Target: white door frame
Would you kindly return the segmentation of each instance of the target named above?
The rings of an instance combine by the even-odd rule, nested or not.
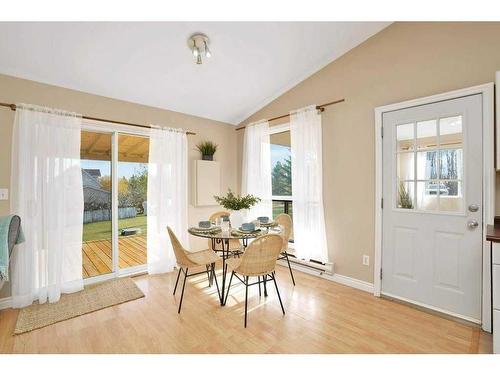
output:
[[[81,130],[86,131],[102,132],[110,134],[112,138],[111,176],[112,180],[112,228],[112,272],[107,274],[99,275],[84,279],[84,285],[88,285],[119,277],[126,277],[147,272],[147,265],[135,266],[120,270],[118,264],[119,260],[118,237],[118,170],[118,134],[126,134],[149,137],[150,133],[150,129],[133,127],[128,125],[112,124],[107,122],[84,119]]]
[[[494,83],[489,83],[472,87],[387,105],[375,108],[375,208],[374,269],[374,296],[381,297],[381,281],[382,237],[382,144],[382,132],[383,114],[388,112],[468,96],[478,94],[482,94],[483,136],[483,225],[483,269],[482,304],[482,328],[486,331],[491,331],[490,271],[489,245],[486,239],[486,224],[493,224],[495,212],[495,178],[494,155]]]

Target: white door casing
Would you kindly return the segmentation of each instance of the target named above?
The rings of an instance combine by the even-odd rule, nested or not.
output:
[[[380,277],[382,258],[382,212],[394,204],[391,200],[384,202],[384,210],[381,208],[382,188],[382,139],[379,135],[381,130],[382,122],[390,112],[395,112],[407,108],[416,108],[427,104],[467,97],[478,94],[476,99],[480,112],[474,125],[464,125],[469,130],[480,130],[474,136],[476,144],[482,144],[482,165],[475,162],[473,170],[465,165],[463,178],[469,179],[469,172],[475,174],[475,179],[480,181],[479,187],[479,209],[471,216],[478,219],[478,229],[460,233],[455,227],[470,219],[471,212],[465,211],[470,203],[471,194],[478,194],[468,192],[469,188],[467,181],[464,185],[464,209],[454,213],[434,213],[430,214],[426,212],[412,213],[406,219],[408,223],[398,222],[399,228],[389,242],[398,241],[405,244],[407,250],[412,248],[410,238],[414,238],[418,258],[414,265],[427,265],[437,261],[440,266],[430,271],[424,269],[419,281],[423,276],[428,289],[423,291],[419,288],[411,287],[413,273],[417,276],[418,269],[405,267],[405,255],[413,255],[409,251],[398,254],[397,264],[399,274],[397,278],[401,279],[410,286],[402,289],[402,293],[414,293],[405,297],[397,296],[402,299],[478,322],[482,321],[483,329],[490,331],[489,266],[489,257],[488,244],[485,238],[485,225],[493,223],[494,209],[494,186],[495,174],[493,162],[494,157],[493,122],[493,84],[487,84],[384,106],[375,109],[376,152],[375,237],[374,278],[374,295],[389,294],[395,291],[401,293],[389,280],[382,285]],[[439,226],[423,221],[428,232],[434,228],[435,232],[425,243],[427,247],[420,248],[417,235],[411,231],[411,220],[422,221],[413,217],[422,216],[438,222]],[[477,250],[474,265],[475,269],[465,266],[463,251],[453,252],[454,247],[466,246],[463,241],[475,242]],[[465,273],[472,273],[472,278],[476,277],[474,287],[463,286],[470,291],[461,289],[463,284],[457,280],[453,286],[453,280],[468,279]],[[422,258],[422,252],[431,252],[433,247],[445,249],[434,254],[434,258],[427,256]],[[468,302],[457,296],[462,293],[473,295]],[[459,313],[448,310],[457,308],[453,304],[464,305]],[[384,265],[384,280],[389,271]],[[405,213],[395,209],[396,215]],[[475,258],[470,254],[466,254],[465,258],[470,257]],[[463,158],[468,158],[466,150]],[[481,124],[484,131],[481,137]],[[462,272],[457,275],[453,270]],[[442,221],[442,217],[451,219]],[[388,130],[384,129],[387,138]],[[384,258],[387,266],[388,259]],[[464,306],[470,311],[463,310]],[[453,242],[458,246],[451,246]]]

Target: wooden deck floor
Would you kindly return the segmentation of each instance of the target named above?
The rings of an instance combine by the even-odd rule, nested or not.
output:
[[[104,274],[112,272],[112,247],[111,240],[97,240],[95,241],[87,241],[83,243],[82,256],[83,254],[83,277],[85,278]],[[122,237],[118,239],[119,268],[125,268],[146,264],[146,235]]]

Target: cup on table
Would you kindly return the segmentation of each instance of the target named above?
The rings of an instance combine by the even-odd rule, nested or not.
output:
[[[269,222],[269,217],[265,216],[261,216],[256,219],[261,223],[266,224]]]
[[[202,228],[207,229],[211,227],[211,222],[209,221],[200,221],[198,225],[199,225],[199,228]]]
[[[223,221],[223,218],[221,217],[217,217],[215,221],[215,225],[220,227]]]
[[[230,230],[229,221],[224,221],[224,219],[221,223],[221,227],[222,233],[224,236],[229,236],[230,232]]]
[[[241,229],[243,229],[245,231],[251,232],[255,230],[255,224],[253,223],[243,223]]]

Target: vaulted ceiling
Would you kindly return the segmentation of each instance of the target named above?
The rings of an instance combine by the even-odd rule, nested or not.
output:
[[[181,112],[234,124],[238,123],[316,71],[356,46],[388,25],[384,22],[164,22],[138,23],[125,22],[114,23],[76,22],[16,23],[2,22],[0,26],[0,73],[15,76],[109,97]],[[193,32],[202,32],[209,35],[213,56],[197,66],[187,45],[187,39]]]

